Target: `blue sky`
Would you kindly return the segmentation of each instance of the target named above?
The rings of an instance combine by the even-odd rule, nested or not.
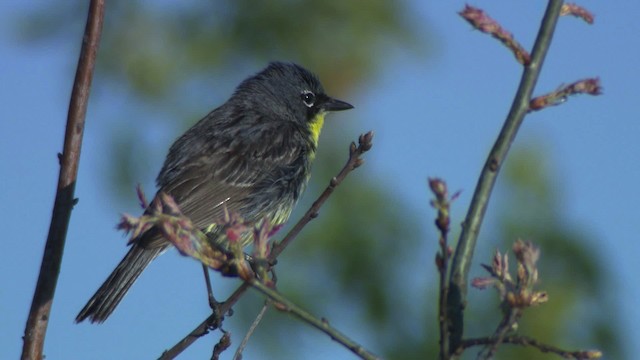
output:
[[[613,275],[619,294],[613,294],[624,327],[633,335],[640,321],[637,255],[640,193],[640,129],[637,85],[640,80],[640,47],[638,43],[640,2],[631,0],[613,2],[579,1],[597,16],[592,27],[575,18],[562,18],[535,93],[540,94],[581,78],[599,76],[605,91],[602,97],[572,97],[566,104],[528,115],[515,145],[540,142],[551,161],[565,219],[588,232]],[[434,55],[426,61],[397,53],[381,72],[349,100],[357,109],[339,115],[341,120],[352,116],[367,120],[354,127],[353,137],[372,128],[376,133],[375,147],[367,157],[367,168],[411,208],[429,215],[425,178],[436,175],[445,178],[453,189],[464,189],[453,215],[460,221],[469,202],[480,169],[509,108],[521,71],[509,53],[493,40],[477,32],[455,14],[466,2],[452,1],[430,2],[412,1],[413,17],[424,20],[432,34]],[[15,358],[21,350],[21,339],[48,228],[58,172],[57,152],[61,151],[67,107],[81,33],[56,42],[23,48],[16,39],[14,21],[30,3],[15,1],[0,4],[0,157],[4,170],[0,182],[0,222],[5,234],[4,249],[0,254],[0,314],[0,358]],[[127,209],[114,209],[107,189],[106,158],[110,151],[104,135],[109,128],[110,107],[123,99],[114,94],[103,93],[90,105],[76,193],[81,202],[74,210],[45,349],[48,359],[91,358],[146,358],[173,343],[202,318],[202,308],[184,307],[195,297],[202,297],[201,280],[195,284],[183,282],[193,270],[175,253],[161,257],[108,322],[101,326],[75,325],[72,318],[125,252],[123,238],[113,229],[120,211],[134,211],[135,202]],[[470,4],[482,7],[509,29],[526,48],[531,47],[544,6],[543,2],[477,1]],[[186,358],[209,357],[211,338],[195,346]],[[319,356],[353,357],[337,346],[327,346]],[[630,337],[628,353],[640,353],[640,343]],[[158,286],[163,280],[176,285],[168,290]],[[345,333],[357,333],[352,324],[344,324]],[[177,134],[165,133],[158,136],[168,142]],[[160,304],[149,305],[149,298],[158,296]],[[154,179],[139,179],[149,185]],[[205,109],[218,104],[201,104]],[[157,170],[161,164],[148,164]]]

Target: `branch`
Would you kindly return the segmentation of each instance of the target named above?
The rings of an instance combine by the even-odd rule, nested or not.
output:
[[[449,197],[446,183],[442,180],[437,178],[428,178],[430,188],[435,197],[431,202],[431,206],[437,210],[437,216],[435,224],[440,233],[439,240],[440,252],[436,254],[436,264],[439,274],[439,294],[438,317],[440,335],[439,339],[440,347],[439,359],[444,360],[449,358],[449,323],[447,311],[448,284],[447,279],[447,274],[452,250],[448,243],[448,235],[450,228],[450,204],[458,197],[459,193],[455,193],[452,197]]]
[[[476,242],[493,187],[500,169],[506,158],[509,149],[526,114],[529,110],[529,104],[533,90],[537,81],[547,52],[550,45],[563,2],[562,0],[550,0],[543,19],[531,56],[530,62],[525,66],[521,81],[513,102],[512,106],[501,131],[486,161],[477,184],[469,210],[463,223],[462,230],[452,262],[448,301],[449,318],[451,322],[450,351],[459,347],[462,340],[464,323],[463,314],[466,301],[468,274]]]
[[[358,146],[352,141],[349,151],[349,159],[345,165],[336,177],[332,178],[328,186],[305,214],[283,239],[273,247],[269,256],[270,261],[275,260],[281,253],[297,236],[304,227],[313,219],[318,216],[318,212],[320,208],[333,192],[338,185],[342,182],[351,171],[362,165],[364,161],[359,157],[364,153],[371,149],[374,133],[370,131],[359,136],[359,142]]]
[[[560,356],[566,359],[597,359],[602,357],[602,353],[598,350],[582,350],[572,351],[564,350],[554,346],[541,343],[532,338],[524,336],[517,336],[512,336],[504,337],[502,342],[505,344],[509,344],[533,347],[544,353],[552,353]],[[475,346],[486,346],[491,345],[495,340],[491,337],[485,337],[481,338],[476,338],[466,339],[461,342],[461,346],[457,351],[457,353],[461,353],[465,349]]]
[[[320,208],[332,193],[337,186],[342,182],[351,171],[363,164],[363,160],[359,157],[372,147],[373,132],[360,135],[358,147],[352,142],[349,151],[349,158],[345,165],[336,177],[332,178],[328,186],[304,215],[281,241],[272,248],[269,257],[269,261],[273,262],[276,258],[312,219],[316,217]],[[164,360],[174,359],[200,337],[205,335],[211,330],[217,329],[222,322],[224,314],[230,311],[235,304],[243,295],[250,285],[244,282],[234,292],[227,300],[222,303],[219,309],[219,314],[212,314],[181,340],[170,349],[164,352],[159,359]]]
[[[214,346],[211,359],[214,360],[219,360],[220,355],[231,345],[231,338],[230,333],[226,332],[223,331],[223,334],[217,344]]]
[[[39,275],[25,329],[22,359],[42,359],[44,342],[59,273],[71,212],[77,201],[74,197],[86,113],[93,73],[104,17],[104,5],[103,0],[91,0],[73,87],[68,113],[63,152],[59,157],[61,165],[50,226]]]
[[[216,313],[212,314],[181,340],[168,350],[165,351],[157,360],[169,360],[175,358],[199,338],[209,333],[210,330],[214,330],[218,328],[221,321],[218,314],[223,315],[229,312],[233,306],[242,296],[251,285],[244,283],[239,286],[225,302],[220,305],[219,314]]]
[[[493,359],[497,351],[499,346],[503,343],[507,333],[513,330],[522,314],[522,309],[518,308],[512,308],[504,316],[493,335],[492,340],[485,348],[486,352],[481,351],[478,355],[478,359],[488,360]]]
[[[348,337],[329,325],[328,321],[324,319],[321,320],[316,318],[293,303],[276,291],[254,278],[248,281],[250,285],[274,301],[277,309],[291,313],[300,319],[323,332],[339,343],[346,347],[362,359],[372,360],[381,359],[376,356]]]
[[[257,327],[262,320],[267,309],[269,305],[269,301],[267,300],[254,320],[242,341],[241,342],[234,355],[233,360],[242,360],[242,353],[247,345],[250,338],[253,334],[257,328]]]

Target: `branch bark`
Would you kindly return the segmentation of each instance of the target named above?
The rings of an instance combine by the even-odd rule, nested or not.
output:
[[[469,210],[463,223],[462,230],[452,262],[448,300],[448,309],[451,325],[449,352],[453,353],[461,344],[463,335],[464,315],[468,283],[468,275],[477,239],[480,229],[498,173],[505,160],[510,147],[525,116],[529,110],[529,104],[545,58],[552,39],[563,2],[562,0],[550,0],[546,10],[531,55],[531,60],[524,68],[520,83],[509,113],[505,121],[502,129],[484,165],[475,190]]]
[[[63,152],[59,154],[60,170],[52,216],[38,279],[25,329],[22,356],[22,360],[42,359],[45,336],[60,269],[69,221],[73,207],[77,201],[74,197],[86,113],[95,62],[104,19],[104,0],[91,0],[71,97],[68,113]]]
[[[358,145],[351,143],[349,150],[349,157],[346,163],[339,173],[332,179],[327,187],[305,214],[294,226],[284,238],[272,248],[269,258],[269,262],[275,262],[276,259],[297,236],[306,225],[318,215],[319,209],[351,171],[362,165],[364,161],[360,156],[372,148],[373,132],[369,131],[367,133],[360,135]],[[192,331],[171,348],[163,353],[158,360],[166,360],[173,359],[177,356],[199,338],[206,334],[211,330],[217,329],[223,320],[222,318],[244,294],[250,285],[245,281],[237,288],[231,296],[220,305],[218,313],[211,314],[208,318],[203,321]]]

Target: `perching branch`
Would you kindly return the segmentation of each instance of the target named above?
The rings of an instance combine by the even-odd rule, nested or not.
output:
[[[452,262],[448,301],[449,320],[451,321],[450,346],[449,350],[452,354],[461,344],[464,324],[464,309],[466,302],[468,275],[478,235],[496,178],[522,122],[529,109],[529,104],[546,55],[549,48],[561,9],[563,4],[563,0],[550,0],[541,24],[531,55],[530,61],[525,65],[520,84],[502,129],[486,161],[476,186],[469,210],[463,223],[462,230]]]
[[[66,236],[72,209],[77,201],[74,197],[86,113],[95,62],[104,19],[104,0],[92,0],[89,6],[89,10],[69,106],[63,151],[59,156],[60,170],[52,216],[38,279],[25,329],[22,356],[23,360],[42,359],[44,342],[62,259]]]
[[[219,314],[215,313],[210,315],[193,330],[171,348],[165,351],[157,360],[167,360],[174,359],[198,339],[211,331],[216,329],[220,326],[222,319],[219,318],[219,315],[227,314],[235,304],[244,294],[250,285],[246,283],[243,283],[219,306]]]
[[[296,224],[283,239],[280,243],[276,244],[271,250],[268,261],[273,262],[276,258],[312,219],[316,217],[320,208],[337,187],[346,177],[351,171],[363,164],[363,161],[360,156],[372,148],[373,131],[368,133],[360,135],[359,140],[359,144],[351,143],[349,151],[349,158],[346,163],[337,176],[332,179],[327,187],[301,219]],[[225,314],[227,314],[235,304],[244,294],[250,285],[246,282],[239,286],[229,298],[219,305],[219,314],[212,314],[202,322],[192,331],[170,349],[164,352],[159,359],[164,360],[173,359],[177,356],[199,338],[205,335],[210,331],[219,328]]]
[[[357,147],[354,141],[350,144],[348,161],[336,177],[332,178],[328,186],[304,215],[281,241],[274,246],[269,257],[270,262],[275,260],[280,254],[297,236],[304,227],[313,219],[318,216],[319,209],[333,192],[341,183],[351,171],[362,165],[364,161],[360,156],[372,148],[372,142],[374,134],[372,130],[359,136],[359,141]]]
[[[529,346],[535,348],[544,353],[552,353],[566,359],[597,359],[602,357],[602,353],[598,350],[584,350],[570,351],[561,349],[557,347],[541,343],[534,339],[529,337],[513,335],[504,337],[502,341],[505,344],[510,344],[524,346]],[[492,337],[486,337],[482,338],[472,338],[463,340],[460,347],[456,352],[460,353],[465,349],[475,346],[487,346],[492,344],[494,340]]]
[[[348,338],[348,337],[329,325],[328,321],[324,319],[320,320],[297,306],[275,290],[271,288],[254,278],[247,282],[253,287],[274,301],[277,309],[291,313],[300,319],[323,332],[339,343],[347,348],[362,359],[375,360],[379,358],[364,348],[359,344]]]

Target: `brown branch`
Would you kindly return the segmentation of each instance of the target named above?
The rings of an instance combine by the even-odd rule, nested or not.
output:
[[[44,342],[50,313],[59,274],[69,221],[73,207],[77,201],[74,197],[86,113],[95,62],[104,19],[104,0],[91,0],[72,92],[69,106],[63,151],[59,158],[61,165],[50,226],[38,279],[25,329],[22,356],[23,360],[42,359]]]
[[[283,239],[273,247],[269,256],[270,261],[275,260],[280,254],[297,236],[304,227],[313,219],[318,216],[318,212],[320,208],[333,192],[338,185],[342,182],[351,171],[362,165],[364,161],[359,157],[364,153],[371,149],[374,133],[370,131],[359,136],[359,144],[351,143],[349,151],[349,159],[343,168],[336,177],[332,178],[328,186],[305,214]]]
[[[318,319],[302,309],[290,301],[275,290],[262,283],[255,278],[248,281],[252,287],[265,295],[274,302],[274,306],[279,310],[288,312],[294,315],[303,321],[325,333],[333,340],[339,343],[361,358],[367,360],[376,360],[380,358],[370,352],[359,344],[347,337],[347,336],[331,326],[325,319]]]
[[[569,96],[580,94],[585,94],[597,96],[602,94],[602,89],[599,78],[587,78],[561,87],[557,90],[535,98],[530,101],[530,107],[529,111],[537,111],[547,107],[561,104],[566,102]]]
[[[219,313],[214,313],[210,315],[193,330],[171,348],[163,353],[157,360],[167,360],[175,358],[199,338],[209,333],[210,330],[214,330],[218,328],[222,321],[220,317],[228,313],[235,304],[242,296],[251,285],[244,283],[239,286],[225,302],[220,305],[219,309]]]
[[[532,338],[524,336],[514,336],[504,336],[502,343],[508,344],[533,347],[544,353],[552,353],[567,359],[597,359],[602,357],[602,352],[598,350],[584,350],[570,351],[561,349],[551,345],[544,344]],[[460,347],[455,352],[459,354],[465,349],[475,346],[486,346],[491,345],[494,341],[493,337],[484,337],[482,338],[476,338],[466,339],[462,341]]]
[[[231,338],[230,333],[227,332],[223,332],[223,334],[217,344],[214,346],[211,359],[214,360],[219,360],[220,355],[227,349],[228,349],[231,344]]]
[[[257,315],[243,339],[237,349],[234,355],[233,360],[242,360],[242,353],[247,345],[250,338],[253,334],[257,328],[257,327],[262,320],[269,306],[270,302],[268,299],[264,304],[260,311]]]

